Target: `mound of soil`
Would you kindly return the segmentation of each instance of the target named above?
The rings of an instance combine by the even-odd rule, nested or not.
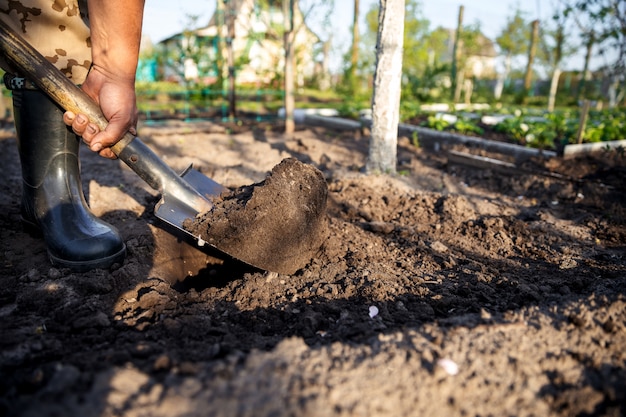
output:
[[[328,191],[326,182],[321,172],[311,165],[307,165],[293,158],[287,158],[273,168],[264,181],[252,185],[240,187],[229,193],[223,194],[214,202],[215,206],[211,210],[185,222],[182,226],[193,235],[237,259],[264,270],[286,274],[293,274],[308,264],[319,251],[326,236],[326,207]]]
[[[245,184],[261,184],[281,161],[292,158],[317,168],[325,180],[327,228],[320,251],[294,273],[267,272],[201,250],[169,232],[152,214],[158,196],[125,167],[82,150],[83,185],[94,213],[119,228],[129,252],[122,265],[81,274],[51,267],[42,241],[23,232],[19,219],[20,171],[13,132],[8,129],[0,141],[0,357],[0,414],[14,416],[317,416],[512,415],[521,416],[626,415],[626,216],[625,161],[613,153],[572,160],[529,160],[522,169],[495,170],[455,164],[446,155],[413,147],[408,138],[399,138],[397,176],[363,175],[369,139],[359,131],[344,132],[303,127],[290,139],[280,134],[281,126],[169,122],[140,127],[143,140],[172,167],[181,173],[190,163],[239,196]],[[281,213],[284,202],[277,198],[275,213]],[[206,221],[204,232],[219,225]]]

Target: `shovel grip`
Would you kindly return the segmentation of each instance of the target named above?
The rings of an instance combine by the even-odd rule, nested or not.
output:
[[[0,21],[0,50],[7,60],[40,89],[48,95],[65,110],[84,114],[103,131],[109,123],[102,113],[98,104],[93,101],[89,96],[65,76],[26,41],[4,22]],[[122,139],[110,148],[118,157],[126,145],[135,138],[132,134],[126,133]]]

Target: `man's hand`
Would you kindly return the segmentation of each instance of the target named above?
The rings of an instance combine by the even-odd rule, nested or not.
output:
[[[138,115],[134,85],[134,79],[125,80],[108,73],[104,68],[94,65],[81,88],[100,105],[103,114],[110,124],[102,132],[97,125],[89,122],[87,116],[70,112],[64,113],[64,122],[71,127],[76,134],[82,137],[91,150],[106,158],[115,159],[116,155],[109,149],[128,131],[135,135]]]
[[[135,76],[138,60],[143,16],[144,0],[88,0],[89,15],[92,50],[92,67],[81,88],[100,105],[103,114],[110,124],[101,132],[97,125],[88,122],[87,116],[66,112],[64,116],[65,123],[73,128],[74,132],[81,135],[92,151],[97,152],[103,157],[116,158],[110,147],[121,139],[124,134],[129,131],[135,135],[138,112],[136,107]]]

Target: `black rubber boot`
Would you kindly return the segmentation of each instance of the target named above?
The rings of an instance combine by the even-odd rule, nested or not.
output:
[[[18,89],[13,91],[14,118],[17,132],[19,153],[22,167],[23,189],[21,210],[23,221],[41,232],[46,243],[51,262],[54,266],[70,268],[75,271],[85,271],[98,268],[108,268],[115,263],[121,263],[125,256],[125,245],[116,229],[98,218],[91,212],[85,199],[81,183],[78,153],[80,140],[62,121],[63,111],[44,94],[38,90]]]

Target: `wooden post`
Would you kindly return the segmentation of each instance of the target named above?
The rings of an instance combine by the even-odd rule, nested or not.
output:
[[[228,32],[226,41],[227,47],[228,82],[228,115],[231,119],[236,117],[236,82],[234,49],[235,31],[235,23],[237,12],[235,9],[236,2],[229,0],[228,5],[227,28]]]
[[[538,40],[539,34],[539,20],[532,21],[532,31],[530,45],[529,47],[528,60],[524,82],[524,101],[529,95],[531,90],[532,84],[532,75],[534,59],[535,59]]]
[[[222,98],[225,96],[227,77],[227,72],[225,54],[226,56],[225,31],[225,5],[224,0],[217,0],[216,11],[217,30],[218,42],[217,61],[218,59],[218,84],[221,89]]]
[[[580,101],[580,96],[584,95],[585,89],[586,79],[592,54],[593,47],[595,42],[595,35],[593,31],[588,35],[586,46],[586,52],[584,62],[584,66],[582,72],[582,76],[578,85],[576,93],[576,102]]]
[[[582,143],[587,120],[589,111],[590,109],[590,101],[588,100],[584,100],[583,106],[581,110],[581,115],[579,123],[579,127],[577,133],[577,143],[580,144]]]
[[[464,5],[459,6],[458,19],[454,44],[452,60],[451,73],[452,93],[453,101],[456,103],[459,99],[460,93],[460,89],[458,83],[458,66],[461,54],[462,44],[461,38],[464,10]]]
[[[359,51],[359,11],[360,7],[359,4],[359,0],[354,0],[353,35],[352,41],[351,60],[350,74],[351,82],[355,84],[356,76],[356,72],[358,63]]]
[[[295,106],[294,90],[295,86],[295,80],[294,67],[295,63],[294,48],[294,38],[293,34],[294,26],[294,0],[283,0],[284,36],[284,48],[285,52],[284,61],[284,86],[285,96],[284,100],[285,108],[285,135],[290,136],[295,132],[295,122],[294,118]]]

